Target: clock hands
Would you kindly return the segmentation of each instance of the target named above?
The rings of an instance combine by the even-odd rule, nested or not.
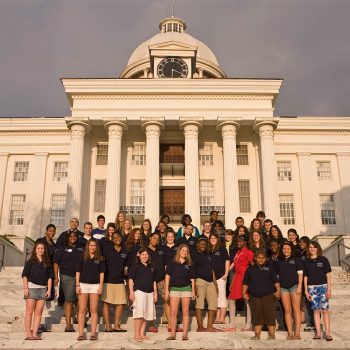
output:
[[[180,77],[183,73],[174,69],[171,69],[172,74],[171,75],[172,79],[174,77],[173,74],[174,72],[180,74]]]

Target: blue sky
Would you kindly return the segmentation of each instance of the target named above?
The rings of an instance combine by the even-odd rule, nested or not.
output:
[[[218,58],[220,65],[229,77],[250,78],[281,78],[285,79],[275,110],[275,115],[339,115],[350,116],[350,27],[349,22],[350,0],[176,0],[175,15],[185,20],[187,24],[187,32],[207,44]],[[171,0],[0,0],[0,117],[69,116],[69,106],[59,79],[63,77],[117,77],[124,68],[131,53],[139,44],[157,33],[160,19],[171,15]]]

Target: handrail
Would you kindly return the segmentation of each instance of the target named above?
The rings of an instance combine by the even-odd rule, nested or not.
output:
[[[26,248],[25,255],[25,259],[24,264],[27,262],[28,258],[28,257],[31,253],[30,249],[28,248]]]
[[[0,262],[0,270],[1,272],[4,265],[5,255],[5,250],[6,248],[4,243],[0,243],[0,245],[2,248],[2,252]]]
[[[340,248],[341,246],[345,248],[350,250],[350,247],[342,243],[338,243],[337,246],[338,263],[338,264],[340,267],[342,262],[343,263],[350,267],[350,263],[349,263],[346,261],[342,259],[341,260],[340,253]]]

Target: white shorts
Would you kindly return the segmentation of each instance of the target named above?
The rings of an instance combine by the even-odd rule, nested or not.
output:
[[[156,313],[154,301],[154,293],[146,293],[139,290],[138,290],[134,292],[135,296],[135,300],[132,306],[133,308],[133,318],[142,318],[149,321],[153,321],[156,317]]]
[[[226,288],[226,286],[227,280],[224,280],[221,278],[217,280],[218,290],[218,308],[225,307],[227,307]]]
[[[86,294],[90,293],[94,294],[98,294],[99,284],[95,284],[81,283],[80,281],[80,285],[81,293]]]

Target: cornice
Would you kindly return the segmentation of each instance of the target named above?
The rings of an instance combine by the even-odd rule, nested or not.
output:
[[[70,143],[0,143],[0,149],[6,147],[16,147],[20,146],[21,147],[66,147],[70,145]]]
[[[314,136],[323,135],[340,135],[349,136],[350,134],[350,129],[348,130],[331,130],[327,129],[323,130],[314,130],[310,129],[304,130],[278,130],[280,129],[275,130],[275,136],[290,135],[296,136],[305,135],[309,136],[312,135],[316,135]]]
[[[271,95],[248,95],[226,94],[207,94],[197,95],[173,94],[169,95],[155,94],[140,94],[116,95],[110,94],[106,95],[102,94],[100,95],[94,94],[96,95],[72,95],[71,97],[75,100],[128,100],[132,99],[143,100],[209,100],[207,99],[216,100],[271,100],[275,97]]]
[[[180,108],[182,107],[174,108],[117,108],[111,107],[113,108],[72,108],[72,112],[131,112],[144,112],[142,111],[151,112],[172,112],[183,111],[196,112],[200,111],[209,112],[268,112],[273,112],[273,108]]]
[[[33,130],[35,129],[28,131],[15,130],[11,131],[0,131],[0,136],[69,136],[70,134],[69,130],[52,131],[38,130]]]

